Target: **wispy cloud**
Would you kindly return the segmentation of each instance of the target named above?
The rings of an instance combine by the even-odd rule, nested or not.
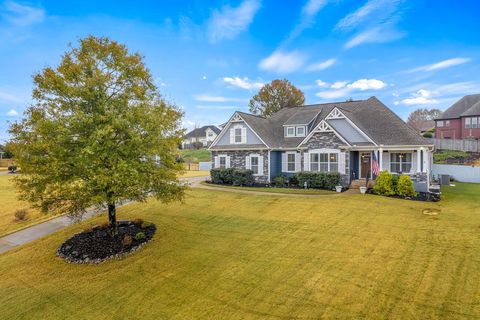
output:
[[[470,62],[471,60],[470,58],[456,57],[458,58],[453,58],[444,60],[439,62],[423,66],[406,71],[408,72],[427,71],[431,71],[443,69],[463,64]]]
[[[298,51],[285,52],[279,51],[275,51],[269,56],[260,61],[259,68],[263,70],[275,72],[281,74],[285,74],[293,72],[303,67],[305,63],[306,57]]]
[[[18,3],[13,1],[6,1],[3,5],[3,12],[1,16],[12,24],[16,26],[27,26],[38,23],[43,22],[45,18],[45,11],[43,8],[24,5]]]
[[[2,90],[0,90],[0,102],[2,101],[10,103],[21,103],[26,101],[25,99],[4,91]]]
[[[317,93],[316,96],[325,99],[334,99],[344,97],[346,97],[350,94],[355,91],[380,90],[386,87],[387,83],[377,79],[360,79],[349,83],[348,81],[338,81],[330,84],[321,80],[316,81],[317,85],[322,88],[328,88],[331,90],[324,90]]]
[[[393,41],[401,38],[406,34],[393,28],[386,27],[386,25],[380,26],[365,30],[357,34],[346,43],[344,47],[347,49],[350,49],[357,46],[362,44],[373,43],[383,43]]]
[[[256,89],[260,89],[264,84],[263,82],[250,80],[248,77],[241,78],[239,77],[225,77],[224,76],[223,81],[231,86],[240,88],[248,90]]]
[[[7,112],[7,116],[14,117],[19,115],[19,113],[14,109],[12,109]]]
[[[327,0],[308,0],[302,8],[300,17],[299,21],[292,30],[289,34],[287,38],[280,47],[284,46],[296,38],[306,29],[311,27],[315,22],[315,17],[317,14],[328,2]]]
[[[396,11],[397,8],[401,1],[399,0],[368,0],[363,6],[359,8],[355,11],[350,13],[338,22],[335,27],[336,30],[345,30],[352,29],[365,22],[370,19],[372,15],[375,15],[375,18],[383,20]]]
[[[421,105],[434,104],[438,102],[438,101],[432,98],[431,99],[432,92],[429,91],[424,89],[422,89],[413,94],[412,94],[410,98],[407,98],[400,101],[400,103],[407,105]],[[394,103],[398,105],[398,101]]]
[[[248,101],[247,99],[239,98],[232,98],[228,97],[211,95],[207,94],[197,94],[199,95],[194,95],[193,97],[196,101],[207,102],[243,102]]]
[[[224,6],[222,9],[214,11],[208,22],[207,32],[210,42],[214,43],[224,39],[231,39],[235,37],[243,31],[247,29],[252,22],[255,15],[260,7],[260,1],[256,0],[245,0],[237,7]]]
[[[314,63],[307,66],[306,71],[310,72],[317,71],[321,71],[326,69],[332,66],[336,63],[336,59],[332,58],[324,61]]]

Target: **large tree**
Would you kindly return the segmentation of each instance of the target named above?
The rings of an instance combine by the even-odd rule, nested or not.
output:
[[[285,107],[290,106],[299,106],[304,104],[305,100],[303,92],[290,83],[287,79],[281,80],[274,80],[270,83],[263,86],[259,91],[249,102],[250,112],[267,117]]]
[[[431,109],[424,108],[420,108],[410,113],[408,117],[407,122],[410,126],[416,130],[420,131],[422,129],[422,125],[426,122],[425,121],[433,120],[441,115],[441,110],[433,108]]]
[[[12,137],[11,146],[23,174],[15,179],[23,200],[29,201],[36,207],[58,213],[81,214],[90,206],[107,206],[110,226],[116,228],[116,207],[123,200],[145,201],[148,196],[154,196],[163,201],[180,200],[183,196],[184,187],[177,182],[177,174],[183,169],[175,160],[175,150],[183,134],[180,124],[182,113],[173,105],[163,99],[140,55],[130,53],[125,46],[109,39],[90,36],[79,41],[79,47],[70,47],[56,68],[47,67],[34,76],[33,103],[27,110],[22,121],[13,124],[10,129]]]

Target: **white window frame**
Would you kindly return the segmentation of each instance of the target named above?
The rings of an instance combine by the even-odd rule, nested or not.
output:
[[[296,172],[296,152],[286,152],[286,159],[285,157],[286,163],[286,172]],[[292,162],[289,161],[289,156],[291,155],[293,156],[293,170],[289,170],[289,164],[292,164]]]
[[[260,156],[258,155],[251,155],[250,158],[250,170],[252,170],[254,175],[256,176],[261,175],[260,166]],[[253,159],[256,159],[257,163],[256,165],[257,171],[256,173],[254,169]]]
[[[325,151],[323,152],[319,151],[309,152],[309,153],[310,158],[309,171],[316,172],[339,172],[339,167],[340,169],[339,162],[339,152],[329,152]],[[313,156],[318,156],[318,162],[312,161]],[[317,170],[313,170],[312,165],[316,165],[318,166]],[[324,167],[326,163],[326,169],[328,170],[321,170],[322,164]],[[336,160],[337,161],[332,161],[331,162],[333,154],[335,156]],[[326,154],[326,161],[321,161],[322,159],[320,158],[325,157]],[[332,165],[336,165],[336,166],[335,170],[332,170]]]
[[[290,127],[286,127],[286,129],[285,133],[286,137],[295,137],[295,130],[296,130],[294,126],[288,126]],[[293,132],[292,134],[289,134],[289,131],[290,129],[294,131]]]
[[[469,117],[465,118],[465,128],[471,128],[471,119],[472,118]]]
[[[478,124],[479,119],[476,117],[472,117],[471,120],[471,128],[475,129],[478,128],[479,128],[479,122]]]
[[[297,126],[296,129],[296,136],[299,137],[304,137],[306,135],[306,131],[304,126]],[[303,132],[301,133],[299,133],[299,129],[303,130]]]
[[[413,153],[411,152],[390,152],[389,158],[390,162],[389,171],[392,173],[409,173],[413,168]],[[392,155],[402,154],[407,155],[405,154],[410,154],[410,161],[407,161],[403,160],[403,156],[402,158],[401,156],[399,161],[392,161]],[[392,165],[399,165],[399,167],[400,171],[397,172],[392,170]],[[407,171],[403,170],[405,165],[408,165],[406,164],[410,164],[410,170]]]
[[[442,119],[441,121],[437,121],[437,127],[440,127],[438,128],[443,127],[444,127],[444,122]]]
[[[219,156],[219,160],[218,164],[219,164],[218,168],[222,169],[226,169],[227,167],[227,156],[225,155],[219,155],[218,158]],[[224,159],[225,163],[224,167],[222,167],[222,158]]]
[[[232,128],[234,129],[234,143],[237,144],[241,144],[242,142],[242,128],[240,127],[236,127]],[[237,134],[237,129],[240,132],[238,136]],[[237,141],[237,137],[239,137],[239,141]]]

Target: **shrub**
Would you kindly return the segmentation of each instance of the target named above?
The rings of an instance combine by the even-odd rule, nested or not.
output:
[[[395,191],[393,187],[393,180],[392,175],[390,172],[386,171],[381,171],[379,175],[378,175],[376,179],[374,188],[373,189],[376,194],[385,195],[391,195],[395,194]]]
[[[298,179],[296,175],[294,175],[288,178],[288,185],[291,187],[298,187],[299,183]]]
[[[329,189],[334,189],[335,187],[336,186],[340,185],[341,179],[340,173],[336,172],[327,172],[325,175],[325,183],[324,188]]]
[[[140,218],[137,218],[132,221],[133,223],[134,224],[138,226],[141,226],[144,222],[144,220]]]
[[[307,182],[307,187],[311,188],[328,189],[332,189],[336,186],[340,184],[341,179],[341,175],[337,172],[301,172],[296,174],[295,178],[298,182],[299,187],[303,187]]]
[[[137,234],[136,232],[135,238],[137,241],[141,240],[145,238],[145,234],[142,232],[138,232]]]
[[[285,187],[287,182],[287,178],[283,175],[278,175],[280,176],[276,176],[273,180],[273,185],[276,187]]]
[[[396,174],[392,174],[392,189],[395,194],[397,193],[397,189],[399,178],[400,176]]]
[[[11,173],[15,173],[17,170],[17,166],[15,165],[12,165],[8,166],[8,171]]]
[[[131,236],[127,234],[123,237],[122,241],[122,245],[125,246],[130,246],[132,244],[133,240]]]
[[[177,155],[175,158],[175,162],[178,163],[185,163],[185,159],[180,155]]]
[[[198,150],[199,149],[203,148],[203,143],[198,141],[193,143],[192,144],[193,148]]]
[[[252,170],[242,169],[234,169],[232,173],[232,184],[236,186],[249,186],[253,185],[255,181],[253,176],[253,172]]]
[[[19,209],[14,212],[15,220],[20,221],[26,221],[28,218],[28,210],[24,209]]]
[[[424,132],[423,134],[423,137],[428,138],[432,138],[433,136],[433,134],[432,133],[427,131],[428,132]]]
[[[404,197],[410,197],[415,196],[415,192],[413,183],[411,180],[410,176],[406,175],[401,175],[398,180],[397,189],[397,194]]]

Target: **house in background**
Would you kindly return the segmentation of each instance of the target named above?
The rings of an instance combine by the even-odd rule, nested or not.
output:
[[[195,143],[201,143],[201,147],[208,147],[215,139],[221,130],[217,127],[213,125],[207,125],[200,128],[197,128],[187,133],[184,137],[182,144],[182,149],[187,149],[198,148]]]
[[[455,103],[440,115],[435,121],[435,137],[442,139],[476,139],[480,138],[480,94],[474,94],[465,96]]]
[[[290,175],[302,171],[340,172],[344,187],[358,179],[375,178],[372,172],[374,156],[378,163],[379,169],[397,173],[411,174],[417,191],[429,191],[429,172],[432,160],[433,145],[411,128],[394,113],[375,97],[364,100],[329,103],[297,107],[286,107],[267,118],[241,112],[234,113],[210,147],[212,154],[212,167],[217,168],[244,168],[253,170],[256,181],[263,183],[271,182],[278,175]]]
[[[421,120],[423,121],[419,121],[416,125],[418,132],[422,134],[429,131],[434,129],[435,127],[435,121],[433,120]]]

